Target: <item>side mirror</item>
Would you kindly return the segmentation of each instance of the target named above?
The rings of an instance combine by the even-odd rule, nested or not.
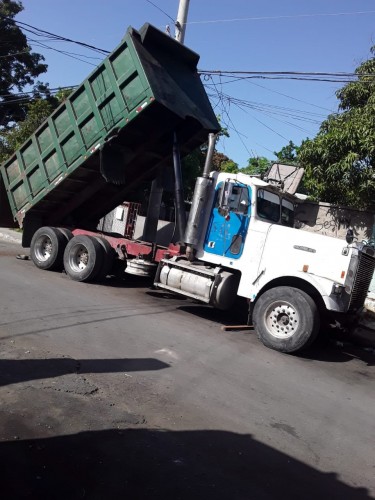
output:
[[[229,201],[232,191],[232,184],[229,180],[225,181],[220,195],[219,206],[219,214],[225,217],[228,215],[229,211]]]
[[[352,228],[348,228],[346,235],[346,241],[349,245],[350,244],[354,241],[354,233]]]

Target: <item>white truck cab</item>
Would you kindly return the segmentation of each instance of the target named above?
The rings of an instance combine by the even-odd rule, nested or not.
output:
[[[260,339],[267,346],[283,352],[296,352],[309,346],[317,336],[322,318],[327,312],[340,313],[341,317],[348,318],[359,312],[363,306],[375,266],[375,249],[369,246],[320,235],[294,228],[294,207],[297,199],[257,178],[245,175],[212,172],[208,179],[197,180],[198,192],[194,199],[188,225],[194,228],[194,236],[189,239],[189,232],[184,240],[193,247],[194,258],[187,252],[188,258],[180,257],[160,261],[155,281],[156,286],[182,294],[223,309],[229,309],[237,296],[248,298],[250,317]]]

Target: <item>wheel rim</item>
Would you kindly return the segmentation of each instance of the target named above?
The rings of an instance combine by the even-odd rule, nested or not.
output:
[[[46,235],[42,235],[36,242],[34,249],[34,251],[36,258],[40,261],[46,262],[50,259],[52,254],[53,246],[51,239]]]
[[[278,301],[271,304],[267,309],[265,313],[265,323],[270,334],[279,339],[288,339],[294,335],[299,327],[300,323],[300,319],[297,311],[291,304],[284,301]]]
[[[86,247],[81,244],[79,244],[71,248],[69,255],[69,266],[73,271],[78,273],[86,269],[89,259],[89,253]]]

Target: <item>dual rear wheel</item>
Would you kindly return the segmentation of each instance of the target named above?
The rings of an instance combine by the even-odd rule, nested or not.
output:
[[[80,235],[74,236],[69,230],[64,228],[42,227],[34,233],[30,248],[30,256],[35,265],[39,268],[45,270],[60,270],[64,269],[69,277],[73,280],[83,282],[103,280],[109,273],[113,264],[114,256],[114,251],[108,241],[103,238],[85,235]]]

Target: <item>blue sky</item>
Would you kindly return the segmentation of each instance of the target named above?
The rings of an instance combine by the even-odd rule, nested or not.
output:
[[[203,70],[244,71],[351,72],[370,55],[370,47],[375,44],[375,0],[316,0],[308,2],[299,0],[191,0],[186,31],[185,44],[201,55],[199,68]],[[343,84],[286,80],[254,79],[223,84],[224,79],[215,78],[215,87],[210,79],[204,81],[211,96],[220,91],[233,98],[248,101],[246,108],[228,102],[222,103],[215,97],[212,101],[216,113],[221,115],[223,124],[229,127],[230,138],[221,141],[218,148],[241,166],[246,166],[249,156],[264,156],[273,159],[272,152],[280,149],[291,139],[298,145],[305,137],[314,137],[322,120],[330,113],[337,110],[335,92]],[[24,10],[16,19],[66,37],[110,50],[118,44],[129,25],[137,29],[147,21],[163,30],[169,24],[173,33],[172,19],[177,17],[179,0],[152,0],[160,9],[145,0],[23,0]],[[85,63],[30,42],[34,50],[44,55],[49,68],[41,79],[50,83],[51,88],[79,84],[92,70],[98,60],[85,58]],[[98,54],[73,44],[62,42],[41,41],[51,47],[95,58]],[[29,35],[34,40],[39,39],[34,35]]]

